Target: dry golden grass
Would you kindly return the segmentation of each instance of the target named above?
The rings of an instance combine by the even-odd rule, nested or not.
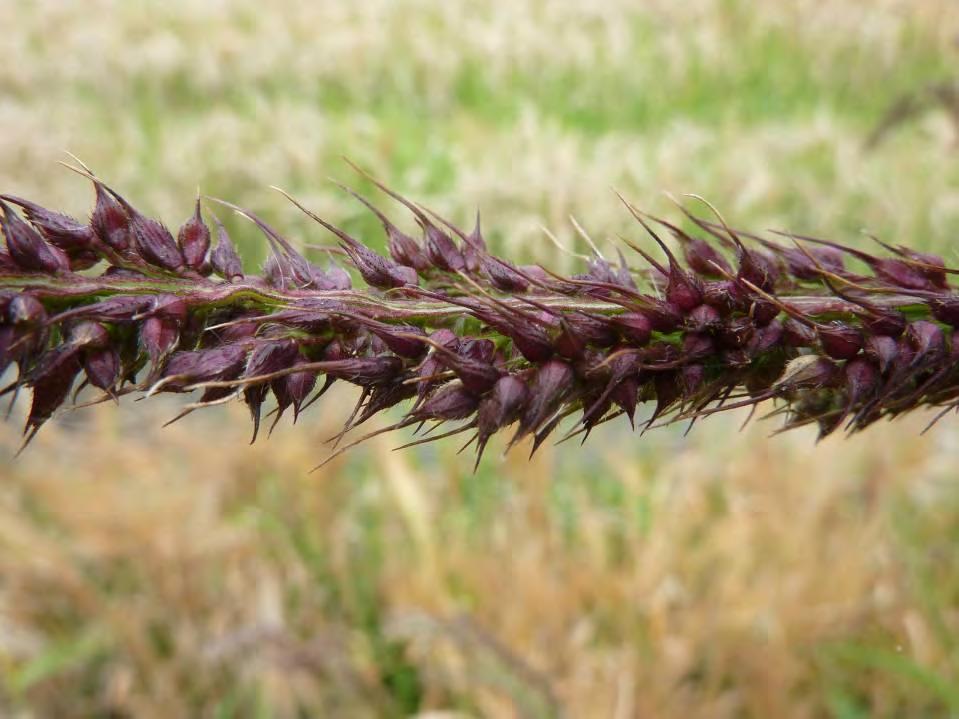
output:
[[[353,397],[342,391],[297,425],[251,447],[242,407],[196,415],[161,431],[177,405],[102,407],[62,417],[15,463],[24,403],[0,430],[0,714],[20,716],[302,716],[835,717],[959,715],[959,499],[955,419],[920,437],[924,416],[876,427],[861,437],[820,443],[806,432],[769,439],[770,422],[739,431],[735,416],[638,436],[606,426],[584,447],[547,447],[529,463],[521,446],[504,460],[491,451],[474,478],[454,445],[399,454],[381,439],[310,475]],[[952,2],[614,2],[601,4],[524,0],[472,2],[273,2],[63,2],[0,3],[0,187],[82,213],[89,189],[54,163],[70,148],[142,206],[174,223],[186,215],[194,187],[253,206],[304,240],[307,225],[264,187],[281,184],[334,218],[372,229],[322,178],[348,176],[337,156],[346,152],[407,192],[459,218],[481,205],[500,248],[569,267],[541,237],[544,224],[571,243],[570,212],[601,238],[629,228],[608,188],[613,184],[654,211],[668,207],[661,191],[704,193],[737,222],[848,236],[864,225],[895,241],[946,251],[959,228],[954,128],[939,114],[922,118],[869,155],[860,148],[872,124],[899,92],[950,72],[959,20]]]
[[[53,429],[7,474],[0,499],[3,644],[8,689],[43,716],[86,715],[107,709],[131,716],[251,715],[256,705],[274,716],[294,716],[299,705],[327,715],[400,714],[413,676],[421,708],[457,708],[467,715],[582,716],[820,716],[829,706],[829,690],[843,690],[883,716],[909,709],[955,708],[955,653],[957,561],[950,555],[959,517],[952,471],[957,443],[948,427],[919,438],[920,420],[885,426],[852,441],[830,440],[811,451],[812,437],[804,433],[768,440],[761,429],[732,433],[729,422],[706,422],[685,440],[666,431],[618,451],[607,447],[559,472],[569,450],[551,448],[529,464],[517,454],[491,473],[471,478],[449,448],[432,457],[393,453],[381,441],[363,458],[309,475],[317,438],[334,429],[333,420],[282,431],[265,444],[244,448],[245,425],[237,415],[198,417],[156,433],[133,408],[93,410],[83,427]],[[880,672],[885,661],[902,661],[901,671]]]

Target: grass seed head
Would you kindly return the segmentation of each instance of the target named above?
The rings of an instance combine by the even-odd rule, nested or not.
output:
[[[945,410],[958,405],[959,306],[942,259],[891,245],[884,257],[806,237],[795,248],[688,215],[707,239],[657,219],[681,244],[684,265],[632,205],[629,209],[667,257],[663,265],[637,244],[648,265],[649,284],[637,287],[640,269],[592,255],[583,273],[564,278],[537,266],[516,266],[492,254],[477,226],[469,235],[437,217],[446,232],[422,208],[379,186],[413,213],[424,234],[422,246],[359,195],[388,233],[388,259],[310,212],[310,216],[338,237],[347,258],[367,286],[355,289],[342,267],[314,265],[259,216],[219,200],[257,225],[271,250],[261,275],[245,275],[234,244],[214,214],[217,237],[214,247],[198,201],[176,237],[96,179],[96,202],[88,225],[12,195],[0,196],[7,251],[0,255],[0,369],[16,362],[20,375],[4,392],[30,387],[34,396],[26,427],[29,438],[66,402],[80,372],[91,387],[113,398],[131,392],[203,392],[194,407],[240,397],[248,404],[256,433],[265,404],[275,397],[273,427],[291,406],[294,419],[338,380],[359,386],[362,396],[344,432],[409,399],[406,418],[391,429],[425,421],[462,424],[421,441],[473,429],[479,455],[493,435],[518,422],[512,444],[530,435],[535,449],[569,416],[580,413],[571,433],[587,436],[593,428],[623,413],[632,424],[642,402],[653,407],[647,424],[690,418],[773,399],[784,403],[786,428],[814,423],[824,435],[844,426],[852,431],[927,404]],[[844,266],[847,255],[866,263],[872,275],[851,275]],[[107,265],[102,273],[74,274],[92,260]],[[735,254],[736,268],[725,258],[727,249]]]

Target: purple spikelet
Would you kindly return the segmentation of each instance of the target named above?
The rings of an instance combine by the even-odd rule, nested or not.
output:
[[[210,248],[210,230],[202,220],[200,198],[197,198],[193,215],[182,225],[178,233],[177,242],[181,253],[187,267],[204,275],[209,274],[211,268],[206,258]]]

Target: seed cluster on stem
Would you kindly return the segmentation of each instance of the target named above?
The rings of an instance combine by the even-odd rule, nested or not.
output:
[[[85,169],[72,168],[92,181],[96,200],[89,221],[81,221],[13,195],[0,195],[0,373],[16,364],[17,377],[1,394],[33,390],[23,446],[64,404],[75,404],[85,385],[97,392],[87,404],[135,393],[200,392],[182,413],[240,398],[251,411],[254,440],[271,394],[271,430],[288,410],[295,419],[338,380],[359,386],[361,395],[342,432],[331,441],[342,450],[369,436],[341,445],[347,433],[399,403],[410,403],[401,420],[372,434],[414,425],[452,425],[447,432],[426,434],[418,443],[466,432],[479,460],[491,436],[515,426],[509,445],[532,436],[533,452],[572,414],[565,436],[586,438],[597,425],[623,415],[634,425],[639,404],[653,406],[644,426],[699,417],[775,399],[786,429],[815,423],[823,437],[839,428],[855,432],[880,419],[930,405],[944,412],[959,405],[959,300],[948,280],[952,270],[937,256],[883,243],[877,255],[825,240],[787,234],[778,241],[730,228],[717,212],[707,220],[682,207],[683,225],[650,216],[623,200],[627,209],[662,252],[661,260],[627,239],[623,241],[644,260],[641,269],[594,252],[582,273],[565,278],[537,265],[518,266],[489,252],[479,221],[467,232],[366,175],[380,190],[411,212],[422,237],[407,235],[367,199],[343,187],[374,214],[387,235],[388,258],[288,198],[332,234],[365,286],[354,289],[349,272],[332,263],[324,268],[312,263],[263,219],[228,202],[208,198],[207,211],[217,235],[214,243],[200,197],[176,236]],[[267,239],[271,253],[259,274],[248,274],[213,207],[229,208],[253,222]],[[681,253],[672,251],[660,235],[670,236]]]

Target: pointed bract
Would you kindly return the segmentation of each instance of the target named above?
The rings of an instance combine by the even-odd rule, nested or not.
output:
[[[8,253],[14,264],[22,270],[52,274],[59,274],[70,270],[70,262],[65,252],[58,247],[50,244],[32,227],[19,217],[9,205],[0,200],[0,209],[3,213],[0,223],[0,228],[4,236]]]
[[[207,260],[207,255],[209,251],[211,237],[209,229],[202,219],[200,200],[199,196],[196,201],[194,213],[180,228],[177,239],[181,254],[187,267],[203,274],[209,274]]]
[[[219,220],[214,215],[214,220],[217,227],[217,245],[211,252],[210,258],[212,270],[219,276],[228,281],[233,282],[242,280],[244,276],[241,261],[235,247],[226,230]]]
[[[94,185],[96,196],[96,203],[91,218],[91,227],[97,237],[106,245],[119,253],[126,253],[132,246],[129,218],[122,206],[114,199],[100,182],[94,180]]]

